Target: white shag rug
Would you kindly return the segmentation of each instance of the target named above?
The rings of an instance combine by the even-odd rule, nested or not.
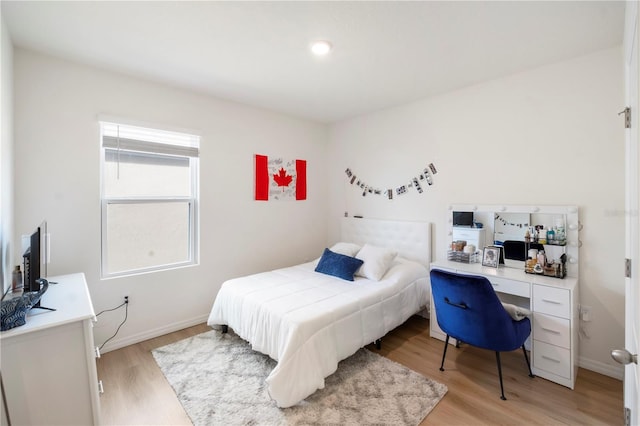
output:
[[[418,425],[447,392],[447,387],[366,349],[362,349],[339,363],[337,371],[325,380],[325,388],[317,391],[294,407],[279,409],[268,395],[265,380],[277,363],[267,356],[252,350],[249,344],[230,331],[226,334],[213,330],[154,350],[153,356],[194,425],[388,425]]]

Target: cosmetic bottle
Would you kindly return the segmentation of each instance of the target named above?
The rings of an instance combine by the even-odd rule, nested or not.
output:
[[[12,292],[15,292],[20,290],[23,286],[23,281],[22,272],[20,269],[20,265],[16,265],[14,270],[12,274]]]
[[[544,267],[546,262],[545,252],[542,250],[538,252],[537,258],[538,264]]]
[[[556,238],[556,234],[553,228],[552,228],[547,231],[547,241],[548,243],[552,243]]]
[[[542,244],[546,244],[546,231],[543,227],[538,230],[538,243]]]

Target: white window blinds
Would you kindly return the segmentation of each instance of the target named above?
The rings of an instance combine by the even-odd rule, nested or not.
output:
[[[101,122],[102,138],[102,147],[122,151],[152,153],[197,158],[199,155],[199,136],[191,134],[160,130],[121,124],[106,122]]]

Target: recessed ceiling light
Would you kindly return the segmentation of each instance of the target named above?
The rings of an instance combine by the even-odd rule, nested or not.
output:
[[[331,51],[332,47],[331,43],[328,41],[323,40],[319,40],[312,43],[311,47],[311,51],[316,55],[319,56],[323,56],[327,54]]]

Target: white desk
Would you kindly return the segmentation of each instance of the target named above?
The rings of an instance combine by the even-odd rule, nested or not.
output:
[[[444,260],[431,262],[431,269],[441,269],[461,273],[485,276],[491,282],[502,301],[525,307],[532,311],[531,361],[533,374],[573,389],[578,369],[577,363],[578,355],[578,279],[569,277],[562,279],[529,274],[519,269],[503,267],[497,268],[484,267],[478,263],[469,264]],[[445,341],[446,334],[439,328],[433,303],[431,303],[430,316],[430,336]]]
[[[79,273],[49,278],[59,284],[51,284],[41,300],[41,305],[57,309],[53,311],[32,309],[27,316],[26,324],[0,333],[2,379],[11,423],[17,425],[42,425],[99,424],[99,388],[95,358],[97,354],[94,345],[92,328],[95,317],[84,274]]]

